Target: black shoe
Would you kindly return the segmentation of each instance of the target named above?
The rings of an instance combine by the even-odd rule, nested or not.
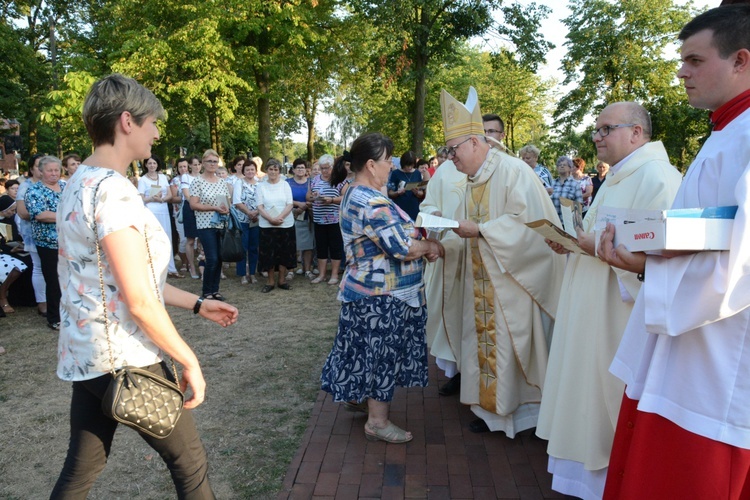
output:
[[[461,378],[461,374],[459,372],[447,382],[443,386],[439,388],[438,393],[443,396],[449,396],[460,393]]]
[[[225,297],[223,297],[223,295],[217,292],[212,295],[212,299],[224,302],[226,301]]]
[[[482,433],[491,432],[484,420],[478,418],[470,423],[469,426],[470,431],[474,433]]]
[[[55,322],[53,323],[48,323],[48,327],[51,329],[58,331],[60,330],[60,322]]]

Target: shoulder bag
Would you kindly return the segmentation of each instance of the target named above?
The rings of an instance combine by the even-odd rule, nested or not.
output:
[[[242,233],[240,224],[234,212],[235,208],[231,207],[229,213],[228,221],[224,229],[222,230],[221,239],[220,257],[223,262],[238,262],[244,259],[246,253],[242,241]]]

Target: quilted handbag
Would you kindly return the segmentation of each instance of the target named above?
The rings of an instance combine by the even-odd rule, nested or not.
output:
[[[181,415],[184,401],[184,395],[176,384],[160,376],[142,368],[127,366],[116,371],[102,401],[102,409],[106,415],[125,425],[157,438],[164,438],[170,435]]]

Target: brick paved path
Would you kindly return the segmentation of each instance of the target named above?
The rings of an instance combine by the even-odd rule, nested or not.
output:
[[[425,388],[398,389],[390,406],[390,420],[413,433],[414,439],[405,446],[367,441],[363,431],[366,415],[348,411],[341,405],[333,402],[328,393],[320,392],[298,451],[291,462],[278,499],[391,499],[414,498],[441,499],[471,499],[520,498],[525,499],[566,498],[550,489],[551,477],[547,472],[546,442],[532,437],[530,430],[519,434],[513,441],[501,433],[473,434],[468,429],[468,425],[475,417],[467,407],[459,403],[458,396],[444,397],[438,395],[437,388],[447,381],[430,359],[429,386]]]

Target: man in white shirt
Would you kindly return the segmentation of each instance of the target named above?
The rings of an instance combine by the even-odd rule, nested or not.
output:
[[[599,255],[610,264],[639,274],[643,284],[610,370],[627,385],[618,420],[604,498],[750,498],[750,272],[750,88],[750,5],[730,5],[709,10],[689,22],[680,33],[682,65],[677,75],[683,81],[691,106],[710,110],[714,129],[691,165],[676,196],[673,208],[738,206],[729,251],[679,252],[662,256],[628,252],[624,247],[613,248],[614,226],[609,226],[601,239]]]

